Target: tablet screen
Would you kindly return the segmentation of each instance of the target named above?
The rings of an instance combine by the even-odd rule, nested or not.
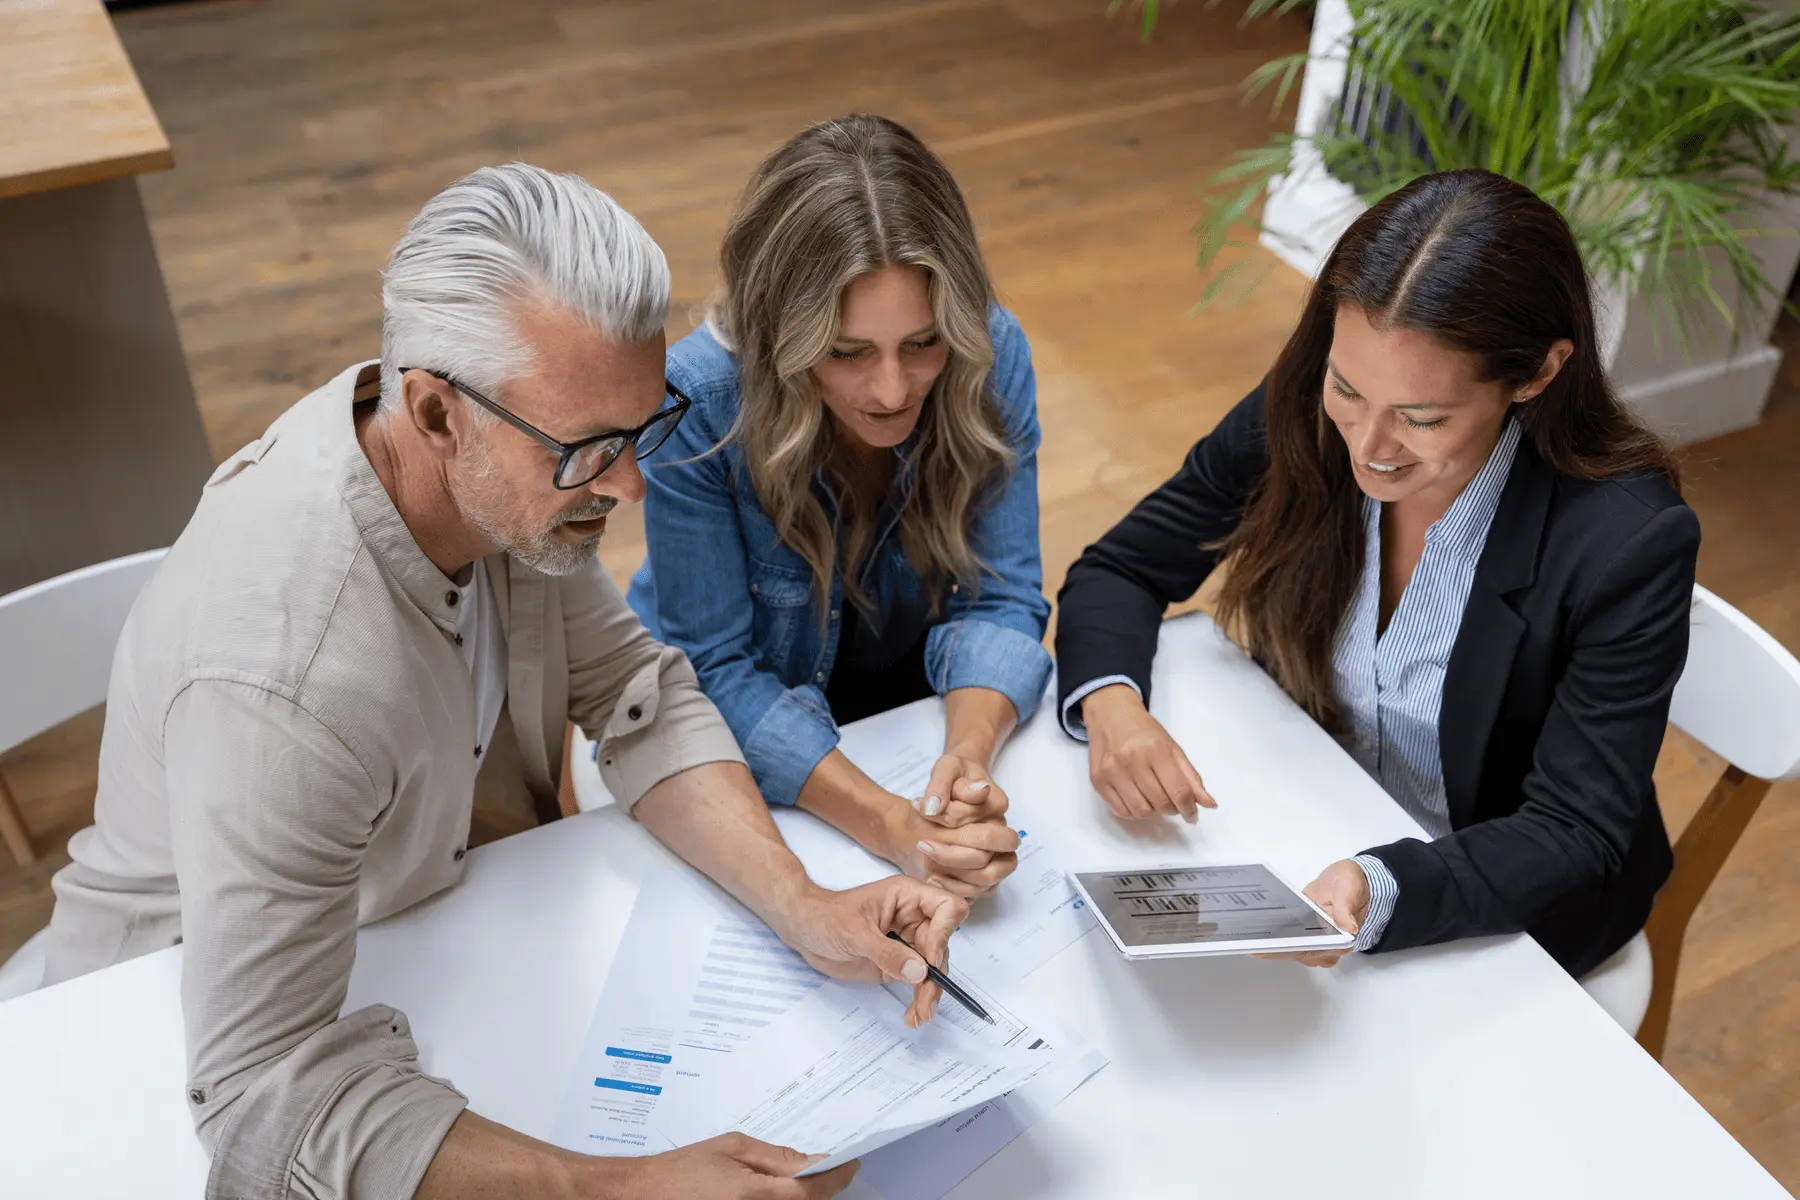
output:
[[[1337,935],[1338,931],[1262,864],[1079,874],[1079,880],[1119,939],[1129,948]]]

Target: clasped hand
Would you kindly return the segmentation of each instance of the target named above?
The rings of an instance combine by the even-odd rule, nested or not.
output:
[[[888,858],[908,874],[959,897],[974,898],[987,894],[1017,867],[1018,835],[1005,822],[1009,799],[974,757],[948,752],[936,761],[923,797],[907,798],[907,805],[894,804],[890,821]]]

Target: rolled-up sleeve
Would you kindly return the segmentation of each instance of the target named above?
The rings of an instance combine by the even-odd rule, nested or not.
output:
[[[359,871],[382,806],[381,791],[349,748],[313,715],[267,686],[211,677],[190,684],[177,696],[163,727],[174,859],[180,884],[183,949],[182,997],[189,1073],[187,1098],[200,1138],[214,1158],[206,1194],[210,1198],[409,1198],[466,1099],[446,1082],[423,1073],[404,1015],[380,1005],[339,1018],[356,949]]]
[[[801,789],[819,763],[841,740],[822,689],[805,684],[778,694],[756,722],[744,744],[746,758],[768,803],[796,805]]]
[[[1036,412],[1035,376],[1028,341],[1013,315],[997,308],[990,323],[996,353],[992,379],[1015,460],[1012,472],[974,519],[970,544],[985,567],[978,586],[958,585],[947,607],[947,620],[930,631],[926,649],[927,674],[934,690],[941,694],[962,687],[986,687],[1007,695],[1022,723],[1039,705],[1052,672],[1051,655],[1042,643],[1051,608],[1041,589],[1043,579],[1039,538],[1038,457],[1041,433]]]
[[[680,649],[657,642],[647,631],[598,563],[562,581],[564,628],[569,662],[571,718],[595,741],[601,778],[616,801],[628,810],[660,782],[686,770],[712,762],[745,762],[745,755],[717,707],[704,693],[692,664]]]

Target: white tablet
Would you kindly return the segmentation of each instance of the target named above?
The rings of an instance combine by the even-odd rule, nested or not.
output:
[[[1350,949],[1355,937],[1340,931],[1318,907],[1262,864],[1121,869],[1069,874],[1118,950],[1129,959]]]

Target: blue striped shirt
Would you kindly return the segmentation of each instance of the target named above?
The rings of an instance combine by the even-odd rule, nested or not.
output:
[[[1423,552],[1385,630],[1378,633],[1381,583],[1381,503],[1363,497],[1365,550],[1362,575],[1334,647],[1334,692],[1347,723],[1348,752],[1433,839],[1451,832],[1438,737],[1443,681],[1482,552],[1519,444],[1521,427],[1509,418],[1487,462],[1427,532]],[[1398,885],[1380,858],[1366,854],[1355,857],[1369,881],[1371,900],[1357,939],[1358,950],[1378,945],[1398,900]]]

